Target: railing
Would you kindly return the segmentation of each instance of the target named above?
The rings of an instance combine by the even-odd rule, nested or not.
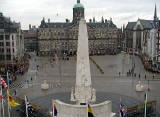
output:
[[[129,108],[127,108],[127,113],[135,112],[136,111],[144,108],[144,104],[139,104],[141,105],[136,105],[136,106]],[[149,101],[151,102],[147,102],[147,107],[151,107],[156,105],[156,101]]]

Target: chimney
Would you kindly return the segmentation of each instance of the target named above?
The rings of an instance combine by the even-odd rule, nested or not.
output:
[[[89,22],[92,23],[92,19],[89,19]]]
[[[95,23],[95,17],[93,17],[93,23]]]
[[[50,17],[48,20],[48,23],[50,23]]]
[[[31,30],[31,24],[29,24],[29,30]]]
[[[33,27],[32,25],[32,29],[36,29],[36,28],[35,24]]]
[[[66,23],[69,23],[69,19],[66,19]]]
[[[105,19],[105,23],[107,23],[107,19]]]

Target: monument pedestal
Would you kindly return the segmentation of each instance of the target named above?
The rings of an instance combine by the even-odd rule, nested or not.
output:
[[[57,111],[58,112],[57,117],[88,117],[88,105],[75,105],[67,104],[58,100],[53,100],[52,103],[56,105]],[[115,113],[112,113],[112,102],[110,101],[105,101],[105,102],[98,104],[90,105],[92,110],[95,117],[115,117]]]
[[[49,83],[48,85],[46,80],[45,79],[42,85],[41,83],[41,89],[46,90],[50,89],[49,88]]]

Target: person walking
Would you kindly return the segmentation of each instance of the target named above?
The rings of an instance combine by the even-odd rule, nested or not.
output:
[[[121,74],[121,72],[119,72],[119,77]]]
[[[37,65],[37,70],[39,70],[39,65]]]
[[[139,80],[140,78],[140,73],[139,75]]]

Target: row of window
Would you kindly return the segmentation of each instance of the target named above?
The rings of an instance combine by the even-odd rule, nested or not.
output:
[[[10,39],[10,35],[0,35],[0,40],[5,40],[3,39],[8,40]],[[17,35],[16,37],[18,40],[18,38],[22,39],[22,35]],[[14,40],[14,35],[12,35],[12,40]]]
[[[0,60],[5,60],[5,55],[0,55]],[[11,60],[11,55],[6,55],[6,60]]]
[[[6,42],[6,46],[10,46],[10,42]],[[4,43],[2,42],[0,42],[0,46],[4,46]],[[14,46],[14,42],[12,42],[12,46]]]
[[[6,50],[7,53],[10,53],[11,51],[10,47],[9,49],[8,47]],[[4,53],[4,48],[0,48],[0,53]],[[13,54],[14,52],[14,47],[13,49]]]
[[[0,40],[4,40],[4,36],[5,36],[5,40],[9,40],[10,39],[10,35],[0,35]],[[12,34],[12,39],[13,41],[14,37]]]

